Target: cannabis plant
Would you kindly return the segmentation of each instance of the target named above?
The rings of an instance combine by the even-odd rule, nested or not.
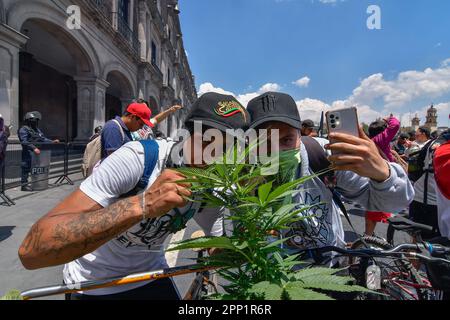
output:
[[[231,213],[224,216],[224,220],[233,226],[229,234],[222,237],[207,237],[184,241],[176,244],[170,251],[179,250],[217,248],[219,252],[204,259],[201,264],[217,268],[219,275],[230,283],[223,286],[225,294],[214,295],[212,298],[231,300],[263,299],[270,300],[290,299],[295,300],[330,300],[328,293],[335,291],[345,292],[368,291],[364,288],[350,285],[352,278],[337,276],[338,270],[323,268],[301,268],[301,262],[298,255],[288,255],[282,247],[289,238],[281,238],[282,231],[290,228],[294,224],[309,218],[306,214],[312,207],[292,202],[292,198],[298,191],[298,187],[313,177],[305,177],[295,180],[295,171],[299,163],[299,154],[294,152],[280,153],[278,173],[267,176],[262,176],[273,163],[246,164],[252,147],[248,147],[242,152],[235,146],[221,160],[205,168],[182,168],[177,170],[187,178],[183,181],[190,183],[193,194],[191,201],[198,201],[209,207],[225,207]]]
[[[5,296],[1,297],[0,300],[23,300],[21,296],[21,295],[20,291],[16,290],[11,290],[13,291],[8,292]]]

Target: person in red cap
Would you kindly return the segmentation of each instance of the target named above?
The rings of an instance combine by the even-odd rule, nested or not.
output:
[[[116,118],[106,123],[101,135],[102,153],[102,159],[106,158],[127,143],[133,141],[132,134],[130,133],[140,130],[146,125],[153,128],[154,124],[150,121],[152,113],[149,107],[142,101],[138,100],[138,101],[131,103],[126,110],[122,117],[117,116]]]

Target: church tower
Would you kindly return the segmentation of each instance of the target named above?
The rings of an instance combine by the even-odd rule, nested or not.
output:
[[[427,112],[426,122],[425,126],[432,132],[437,130],[437,109],[433,106],[435,105],[431,105]]]
[[[416,115],[412,120],[412,124],[411,128],[413,131],[417,131],[417,130],[420,126],[420,120],[417,114]]]

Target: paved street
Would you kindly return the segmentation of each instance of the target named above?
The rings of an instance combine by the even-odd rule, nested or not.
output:
[[[76,186],[66,185],[52,188],[44,192],[27,194],[16,190],[12,190],[6,193],[18,203],[13,207],[0,206],[0,297],[12,289],[23,290],[62,283],[62,267],[51,268],[35,271],[28,271],[23,268],[17,254],[17,250],[33,223],[54,207],[57,203],[73,191],[80,183],[80,177],[74,177]],[[167,258],[170,266],[192,264],[195,254],[189,252],[180,253],[168,253]],[[179,233],[170,238],[168,242],[174,242],[190,238],[193,232],[199,229],[194,222],[191,222],[186,230]],[[364,231],[363,211],[350,210],[352,222],[359,233]],[[176,278],[176,284],[183,297],[194,277],[189,275]],[[343,217],[347,241],[353,241],[356,237]],[[377,234],[383,237],[386,233],[386,225],[380,225],[377,229]],[[48,299],[63,299],[62,295]],[[406,240],[408,236],[402,236],[402,240]]]
[[[11,197],[17,204],[11,207],[0,205],[0,296],[2,296],[11,289],[23,290],[58,284],[62,282],[62,267],[57,267],[34,271],[24,270],[17,253],[19,247],[32,225],[57,204],[79,186],[81,177],[72,176],[71,178],[75,179],[75,186],[65,185],[58,187],[53,187],[46,191],[38,193],[24,193],[17,190],[8,191],[7,195]],[[183,252],[182,254],[172,253],[167,254],[167,259],[170,266],[193,264],[192,259],[195,255],[188,252]],[[168,242],[173,241],[179,241],[190,238],[191,234],[200,228],[193,222],[188,225],[187,229],[171,237]],[[192,281],[192,276],[187,276],[177,277],[176,284],[181,294],[184,295]],[[62,296],[47,298],[59,300],[65,298]]]

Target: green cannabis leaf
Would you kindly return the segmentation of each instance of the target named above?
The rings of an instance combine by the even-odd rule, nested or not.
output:
[[[225,215],[224,219],[233,226],[231,235],[215,238],[208,237],[180,242],[169,250],[177,250],[214,248],[221,249],[219,253],[203,258],[203,265],[219,267],[218,273],[229,282],[223,286],[226,293],[211,296],[216,299],[237,300],[261,299],[270,300],[331,300],[326,292],[344,292],[367,291],[367,289],[351,285],[351,278],[334,275],[340,270],[323,268],[299,269],[298,266],[302,264],[298,256],[287,254],[283,246],[288,239],[270,236],[288,228],[292,224],[311,218],[304,214],[313,207],[292,202],[293,196],[299,192],[298,188],[314,176],[295,179],[300,160],[296,151],[282,152],[277,160],[278,172],[267,176],[261,176],[274,163],[256,164],[247,164],[242,161],[229,162],[230,159],[241,160],[250,154],[250,146],[241,153],[236,145],[225,155],[221,162],[202,169],[194,168],[182,168],[177,170],[186,177],[185,182],[189,182],[195,199],[209,207],[224,207],[230,211],[230,215]]]
[[[21,295],[20,291],[16,290],[11,290],[13,291],[8,292],[5,296],[1,297],[0,300],[23,300],[23,299]]]

